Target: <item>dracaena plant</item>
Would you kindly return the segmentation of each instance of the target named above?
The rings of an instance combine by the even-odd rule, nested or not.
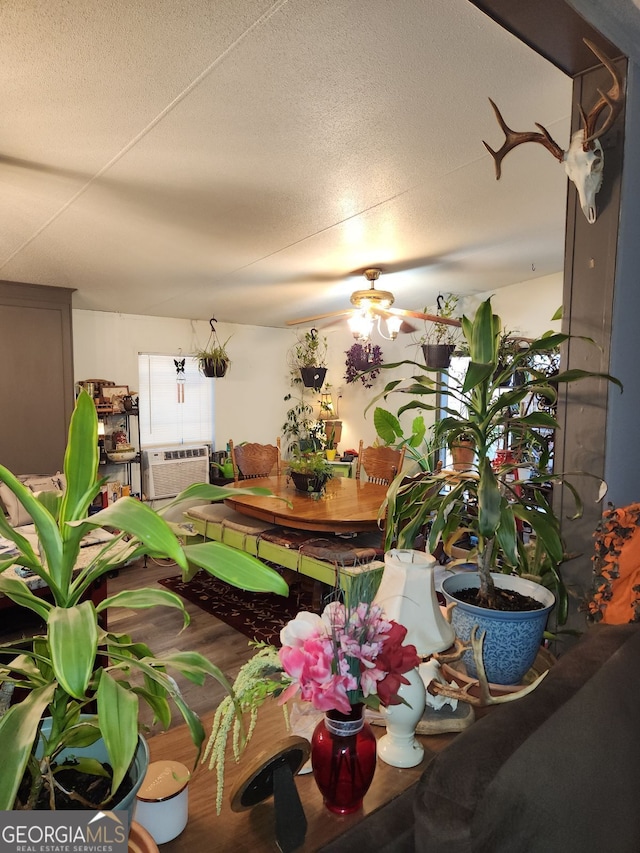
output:
[[[174,560],[188,581],[199,568],[242,588],[288,594],[283,578],[257,560],[216,542],[183,545],[160,514],[137,500],[127,497],[89,517],[88,508],[99,493],[97,419],[94,403],[84,391],[79,396],[71,420],[64,464],[65,492],[32,494],[10,471],[0,465],[0,481],[6,484],[32,517],[39,540],[38,551],[0,515],[0,533],[14,542],[19,556],[0,561],[0,591],[20,606],[33,611],[45,621],[44,631],[33,637],[0,647],[0,683],[10,682],[25,695],[0,718],[0,752],[3,761],[0,776],[0,809],[29,808],[44,785],[49,806],[55,807],[54,793],[58,783],[54,764],[62,748],[86,746],[100,738],[104,739],[113,773],[110,792],[115,792],[126,775],[137,746],[139,701],[146,702],[165,729],[171,721],[171,700],[188,725],[198,756],[205,734],[201,721],[185,702],[169,673],[173,671],[200,685],[210,676],[230,688],[221,670],[201,654],[182,650],[157,658],[148,646],[102,626],[101,615],[115,605],[141,610],[163,605],[180,611],[185,627],[190,620],[181,598],[166,590],[149,588],[123,591],[95,605],[86,596],[93,584],[118,565],[146,554]],[[85,568],[75,568],[83,535],[100,526],[117,531]],[[23,581],[4,574],[12,564],[24,565],[42,579],[51,592],[51,602],[35,596]],[[198,483],[183,492],[174,503],[184,499],[222,500],[231,493],[228,489]],[[30,789],[24,801],[15,801],[25,773]],[[52,719],[50,736],[42,737],[41,722],[46,715]],[[246,489],[248,493],[269,494],[265,489]],[[100,768],[85,766],[81,769],[104,773]],[[42,750],[36,759],[36,745]]]
[[[537,356],[553,353],[570,336],[550,332],[520,348],[506,364],[498,366],[502,321],[493,313],[490,299],[482,303],[473,318],[462,318],[462,332],[471,357],[460,389],[445,384],[432,370],[412,361],[386,365],[381,369],[396,369],[406,364],[421,372],[389,383],[370,405],[396,392],[413,398],[398,409],[397,418],[412,410],[444,411],[444,416],[433,425],[433,445],[444,448],[463,435],[474,438],[476,451],[473,469],[467,472],[434,471],[409,478],[398,476],[387,493],[386,546],[411,547],[417,536],[430,524],[428,544],[432,552],[441,541],[446,551],[466,533],[472,533],[477,542],[466,559],[477,563],[480,580],[479,604],[495,607],[495,587],[490,572],[497,570],[511,572],[526,564],[517,525],[524,521],[531,526],[551,568],[543,581],[560,592],[559,617],[561,622],[567,605],[558,569],[565,556],[559,522],[546,495],[548,484],[565,485],[574,496],[576,515],[582,510],[579,495],[564,474],[547,472],[544,458],[527,481],[519,477],[524,465],[516,461],[492,462],[496,446],[508,435],[518,447],[531,449],[542,446],[540,431],[560,429],[552,411],[537,409],[530,411],[520,404],[533,397],[555,403],[558,386],[593,376],[603,376],[621,387],[619,381],[609,375],[573,369],[550,376],[535,367]],[[376,421],[387,429],[397,420],[390,412],[376,411]],[[505,382],[526,365],[523,383],[504,391]],[[450,402],[443,407],[437,395],[446,390]]]

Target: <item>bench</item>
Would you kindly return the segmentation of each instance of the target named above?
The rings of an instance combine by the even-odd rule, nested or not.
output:
[[[365,571],[375,571],[381,577],[384,564],[380,547],[380,534],[372,533],[354,534],[348,537],[326,535],[276,526],[244,515],[222,504],[217,503],[191,507],[184,514],[185,519],[203,539],[212,539],[246,552],[259,559],[296,572],[332,587],[336,586],[339,578],[342,586],[348,585],[350,578]]]

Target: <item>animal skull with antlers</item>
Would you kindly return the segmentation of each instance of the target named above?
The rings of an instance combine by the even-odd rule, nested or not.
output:
[[[574,133],[568,150],[564,151],[552,138],[546,128],[536,122],[540,132],[515,132],[507,126],[496,104],[489,98],[499,124],[505,135],[505,141],[500,149],[495,151],[487,143],[482,142],[495,160],[496,180],[501,178],[501,162],[508,152],[520,144],[527,142],[541,143],[559,162],[563,163],[568,177],[576,185],[582,210],[590,225],[596,221],[595,197],[602,184],[604,161],[603,149],[599,140],[611,127],[622,109],[623,101],[623,88],[621,80],[611,60],[589,40],[584,39],[585,43],[612,75],[613,82],[607,94],[598,89],[600,97],[587,116],[580,105],[583,128]],[[610,110],[600,129],[596,130],[596,124],[605,106]]]

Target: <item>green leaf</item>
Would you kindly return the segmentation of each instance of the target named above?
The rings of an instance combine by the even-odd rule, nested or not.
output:
[[[480,535],[486,538],[494,537],[500,521],[501,502],[502,498],[497,480],[488,460],[485,456],[480,462],[478,492],[478,528]]]
[[[155,555],[161,555],[174,561],[185,571],[188,567],[183,551],[176,537],[163,519],[153,510],[142,502],[130,497],[123,497],[107,508],[93,515],[84,522],[92,527],[112,527],[137,537]],[[112,558],[111,564],[116,565],[116,559]]]
[[[205,543],[185,546],[184,553],[189,562],[228,583],[245,590],[260,592],[272,592],[287,597],[290,590],[280,574],[252,556],[219,542],[210,541]]]
[[[497,349],[500,330],[500,320],[493,313],[490,298],[481,303],[477,310],[472,324],[471,333],[470,349],[471,361],[480,364],[491,364],[495,366],[497,358]]]
[[[381,437],[385,444],[390,445],[403,436],[403,432],[398,418],[388,411],[377,406],[374,410],[373,422],[377,434]]]
[[[0,591],[21,607],[25,607],[30,609],[46,621],[52,605],[48,602],[33,594],[23,581],[18,580],[14,578],[0,576]]]
[[[97,689],[97,706],[101,732],[106,746],[113,771],[112,794],[116,791],[125,776],[133,758],[138,742],[138,699],[135,693],[120,684],[103,670]]]
[[[61,733],[60,740],[60,746],[64,748],[70,747],[77,748],[84,748],[91,745],[101,738],[101,732],[97,722],[91,722],[83,720],[77,724],[66,727]]]
[[[88,507],[87,500],[98,479],[99,452],[98,441],[97,415],[94,403],[88,393],[83,389],[77,398],[75,408],[71,418],[64,462],[64,470],[66,481],[66,487],[60,510],[60,522],[77,520],[86,514]]]
[[[74,607],[68,608],[53,607],[49,615],[48,628],[51,657],[56,677],[65,691],[77,699],[84,699],[95,664],[98,644],[98,628],[95,608],[89,600]]]
[[[281,500],[287,502],[287,499],[280,496],[274,495],[270,489],[263,487],[253,487],[233,488],[202,483],[195,483],[183,490],[175,499],[157,512],[161,515],[171,508],[187,500],[200,499],[204,501],[210,501],[217,502],[240,495],[254,495],[271,497],[275,500]]]
[[[190,621],[190,617],[181,598],[168,590],[149,588],[135,590],[124,590],[105,599],[96,606],[96,612],[100,613],[114,607],[124,607],[132,609],[147,609],[159,606],[166,606],[180,610],[183,615],[183,626],[186,627]]]
[[[68,764],[62,763],[53,770],[54,774],[62,772],[69,766],[79,772],[95,776],[107,778],[110,777],[110,773],[105,768],[101,762],[97,759],[84,756],[79,756]]]
[[[63,552],[62,538],[56,522],[52,515],[36,498],[33,493],[20,482],[8,469],[0,464],[0,482],[5,483],[32,518],[38,534],[39,543],[46,557],[46,563],[55,584],[59,587]],[[25,544],[12,536],[12,540],[22,548]],[[33,552],[29,547],[32,556]]]
[[[517,566],[518,562],[518,535],[515,517],[510,504],[503,498],[501,503],[500,518],[500,523],[496,534],[500,547],[504,552],[509,563],[513,566]]]
[[[581,369],[570,369],[562,372],[553,377],[551,381],[555,384],[558,383],[568,383],[588,378],[598,378],[605,379],[616,384],[623,392],[623,385],[618,379],[607,373],[602,373],[586,371]]]
[[[0,811],[8,811],[13,809],[17,792],[28,763],[33,744],[36,739],[41,718],[46,708],[53,698],[56,685],[52,684],[32,691],[19,703],[11,707],[0,719],[0,755],[2,755],[2,771],[0,775]]]
[[[485,382],[491,377],[495,369],[495,365],[491,363],[478,363],[473,361],[469,363],[465,376],[463,386],[463,392],[468,392]]]

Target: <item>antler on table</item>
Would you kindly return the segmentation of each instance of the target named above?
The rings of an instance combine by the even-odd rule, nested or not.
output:
[[[471,647],[477,672],[480,696],[472,696],[469,691],[473,685],[469,683],[463,687],[453,687],[444,680],[432,680],[427,689],[434,694],[462,701],[477,707],[501,704],[519,699],[532,692],[546,676],[547,672],[542,673],[534,682],[519,691],[499,696],[493,696],[490,691],[483,660],[483,645],[486,631],[478,635],[479,627],[475,625],[472,631],[470,639],[470,644],[464,643],[456,638],[455,652],[448,655],[434,654],[433,658],[439,661],[444,660],[445,656],[449,660],[459,659],[465,651]],[[457,658],[452,656],[459,651]]]

